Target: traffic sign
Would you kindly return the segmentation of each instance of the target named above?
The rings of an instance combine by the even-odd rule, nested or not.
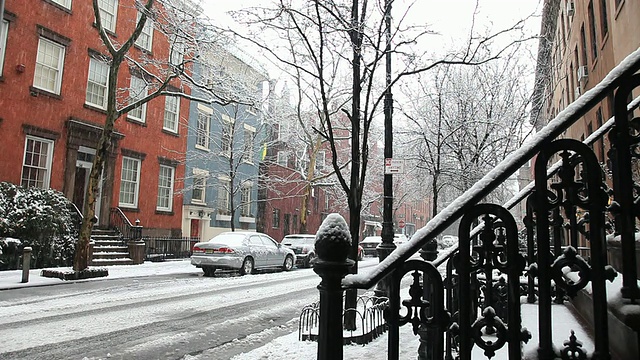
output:
[[[385,158],[385,174],[400,174],[404,173],[404,161],[402,160],[395,160],[391,158]]]
[[[405,221],[403,220],[399,220],[398,223],[398,227],[400,228],[404,228],[405,226]]]

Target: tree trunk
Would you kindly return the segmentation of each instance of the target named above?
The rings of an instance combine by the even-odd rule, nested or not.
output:
[[[92,229],[96,221],[95,212],[95,208],[101,177],[103,167],[107,157],[107,149],[113,130],[113,125],[115,120],[112,116],[108,116],[103,131],[99,140],[98,145],[90,174],[83,207],[83,219],[81,227],[79,231],[79,237],[76,246],[73,267],[73,271],[83,271],[89,267],[89,246]]]
[[[353,95],[351,116],[352,136],[352,143],[351,154],[352,164],[350,180],[350,190],[348,195],[349,217],[350,221],[349,226],[352,239],[352,244],[350,256],[355,262],[354,266],[351,269],[351,273],[357,273],[358,269],[357,255],[359,235],[362,189],[360,185],[360,174],[362,162],[361,157],[360,141],[360,121],[361,69],[360,71],[362,35],[360,32],[361,26],[359,20],[359,5],[358,0],[352,0],[352,27],[349,31],[353,49],[352,76]],[[357,289],[350,289],[346,291],[345,302],[345,310],[355,308],[357,300]],[[356,315],[354,311],[345,312],[344,323],[345,330],[356,330]]]

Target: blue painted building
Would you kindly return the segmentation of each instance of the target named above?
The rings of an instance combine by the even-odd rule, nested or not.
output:
[[[228,48],[218,48],[201,56],[201,62],[194,65],[194,77],[205,85],[206,89],[193,89],[192,96],[199,99],[233,100],[225,105],[214,102],[191,101],[188,119],[188,130],[182,228],[183,235],[206,240],[224,231],[247,229],[255,230],[258,193],[258,171],[263,145],[262,113],[261,115],[263,87],[267,79],[266,72],[248,63],[255,63],[236,50],[233,54]]]

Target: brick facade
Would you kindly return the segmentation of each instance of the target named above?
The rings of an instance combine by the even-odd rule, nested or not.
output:
[[[46,172],[44,185],[64,192],[68,198],[80,204],[91,158],[105,118],[105,111],[85,103],[86,98],[90,57],[108,54],[94,24],[93,8],[90,1],[72,0],[70,10],[64,7],[64,1],[42,0],[6,0],[4,19],[9,23],[2,75],[0,79],[0,133],[3,137],[0,147],[0,181],[22,184],[27,138],[50,140],[51,163]],[[156,211],[160,165],[171,166],[175,169],[173,188],[175,194],[181,187],[180,179],[184,178],[184,166],[182,162],[186,148],[185,128],[179,128],[177,134],[163,130],[165,97],[159,97],[147,103],[145,123],[128,120],[126,115],[117,120],[108,159],[103,174],[105,179],[99,205],[99,225],[107,226],[109,209],[118,206],[124,156],[140,160],[138,206],[120,207],[131,221],[140,220],[145,232],[168,235],[180,232],[182,199],[178,194],[173,196],[171,211]],[[34,80],[39,42],[43,39],[54,47],[63,49],[62,71],[59,91],[48,91],[35,86]],[[137,13],[132,0],[119,0],[115,32],[110,35],[113,42],[124,41],[134,29]],[[169,45],[166,37],[157,30],[153,32],[152,49],[146,52],[152,59],[166,62],[169,52]],[[118,88],[129,88],[131,73],[123,62],[118,80]],[[181,98],[179,108],[180,114],[189,114],[189,102]],[[144,51],[135,45],[128,54],[136,59]]]

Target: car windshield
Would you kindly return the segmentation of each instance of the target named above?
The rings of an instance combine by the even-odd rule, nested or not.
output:
[[[290,244],[309,245],[313,245],[315,242],[315,237],[287,237],[282,241],[285,243]]]
[[[220,234],[209,240],[209,242],[216,243],[220,243],[228,245],[240,245],[242,244],[245,237],[245,235],[243,234]]]

